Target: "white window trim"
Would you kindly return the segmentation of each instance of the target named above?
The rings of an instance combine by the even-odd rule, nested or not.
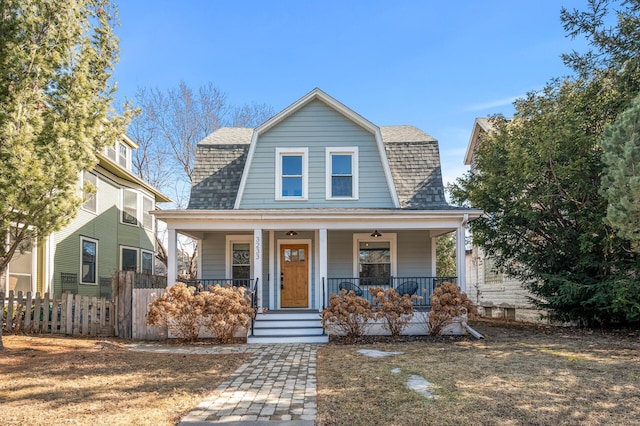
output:
[[[119,256],[119,270],[122,271],[123,269],[123,250],[126,249],[136,251],[136,267],[135,272],[140,272],[141,266],[141,264],[140,259],[141,261],[140,251],[141,249],[137,247],[128,246],[124,245],[120,245]]]
[[[140,214],[141,218],[140,223],[143,228],[149,230],[154,231],[155,226],[154,225],[155,220],[154,219],[153,214],[152,216],[150,212],[149,215],[151,219],[151,227],[146,227],[144,224],[145,215],[147,212],[144,208],[144,200],[146,199],[150,201],[151,203],[151,210],[148,211],[153,211],[155,207],[154,200],[154,199],[150,197],[143,194],[141,194],[140,201]]]
[[[118,141],[119,142],[116,142],[115,158],[115,162],[121,167],[125,168],[127,170],[131,170],[131,149],[126,143]],[[123,166],[120,162],[120,146],[124,147],[125,151],[125,166]]]
[[[155,256],[153,251],[148,250],[144,249],[140,249],[140,255],[139,264],[140,272],[144,272],[143,269],[143,255],[146,253],[150,254],[152,259],[151,271],[151,275],[155,273]]]
[[[391,266],[391,276],[397,276],[397,233],[382,232],[382,236],[377,238],[371,237],[371,235],[367,233],[353,233],[353,278],[359,277],[359,244],[362,242],[389,242]]]
[[[98,285],[99,275],[98,267],[99,265],[99,240],[90,237],[80,236],[80,270],[78,283],[84,285]],[[96,248],[95,261],[95,282],[87,282],[83,281],[83,246],[83,241],[87,241],[95,243]]]
[[[308,148],[275,148],[275,200],[280,201],[286,201],[299,200],[304,201],[308,200]],[[282,157],[289,155],[302,155],[302,196],[282,196]]]
[[[89,209],[85,207],[85,203],[84,199],[81,208],[81,209],[89,213],[96,215],[98,214],[99,204],[98,205],[99,182],[100,180],[97,174],[93,173],[89,171],[82,171],[80,180],[81,184],[80,183],[82,197],[84,198],[84,181],[85,183],[84,174],[86,173],[94,176],[96,181],[95,186],[95,193],[93,194],[95,201],[96,206],[95,211]]]
[[[226,242],[225,265],[225,279],[230,280],[232,279],[233,245],[235,243],[248,243],[250,248],[250,278],[254,276],[254,263],[253,259],[254,247],[254,235],[226,235]]]
[[[326,200],[359,200],[359,182],[358,175],[359,177],[358,158],[358,147],[325,147],[325,162],[326,170],[325,174],[326,178]],[[352,196],[348,197],[342,197],[332,196],[332,174],[333,174],[331,158],[333,154],[351,154],[352,160]]]
[[[137,190],[129,188],[121,188],[120,193],[120,223],[128,226],[141,227],[140,214],[140,200],[139,193]],[[124,196],[126,192],[133,192],[136,196],[136,213],[135,218],[136,216],[137,223],[134,224],[128,223],[123,220],[123,216],[125,207]]]

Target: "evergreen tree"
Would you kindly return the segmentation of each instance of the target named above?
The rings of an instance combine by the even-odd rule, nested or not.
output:
[[[456,233],[450,233],[438,237],[436,241],[436,270],[439,277],[453,277],[457,275],[456,262]]]
[[[124,132],[126,117],[115,114],[111,106],[114,87],[109,81],[118,53],[118,42],[112,30],[117,21],[115,7],[107,0],[3,0],[0,4],[0,241],[8,243],[0,245],[0,276],[4,276],[8,264],[16,252],[67,224],[75,215],[81,202],[77,185],[81,171],[91,168],[96,162],[95,151],[112,142]]]
[[[603,159],[606,166],[602,184],[602,190],[608,201],[607,220],[620,236],[631,241],[636,252],[640,252],[640,95],[634,101],[629,109],[622,113],[616,122],[606,128],[601,144],[604,153]]]
[[[640,283],[631,279],[640,269],[640,264],[629,250],[629,244],[617,236],[605,222],[607,200],[598,193],[603,166],[598,142],[607,116],[602,107],[606,102],[596,95],[601,93],[591,81],[567,80],[553,82],[541,93],[533,93],[516,102],[516,114],[510,123],[497,117],[493,120],[495,129],[482,140],[477,153],[476,163],[479,173],[465,175],[452,189],[453,200],[468,201],[474,206],[483,210],[486,214],[471,223],[474,241],[495,259],[498,269],[522,280],[530,291],[540,299],[533,300],[539,307],[550,310],[562,319],[579,319],[591,324],[640,322]]]

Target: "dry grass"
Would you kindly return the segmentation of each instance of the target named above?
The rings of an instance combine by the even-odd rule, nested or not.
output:
[[[636,335],[616,335],[480,322],[473,326],[486,336],[486,340],[431,340],[402,343],[380,343],[365,345],[329,345],[319,350],[318,369],[318,424],[325,425],[416,425],[420,424],[449,425],[469,424],[480,425],[565,425],[640,425],[640,338]],[[407,377],[416,374],[434,384],[435,399],[427,399],[404,387]],[[402,355],[378,359],[364,357],[355,351],[364,348],[406,352]],[[391,374],[391,368],[401,368],[401,374]]]
[[[246,355],[203,355],[157,354],[129,351],[123,348],[121,342],[115,339],[89,340],[58,337],[37,337],[4,335],[6,351],[0,352],[0,423],[4,425],[20,424],[39,425],[63,424],[148,425],[172,425],[195,406],[246,359]]]

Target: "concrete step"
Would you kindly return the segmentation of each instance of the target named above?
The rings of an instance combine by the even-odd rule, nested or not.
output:
[[[279,328],[258,328],[254,326],[253,335],[256,336],[314,336],[323,334],[323,327],[301,327]]]
[[[316,311],[295,311],[287,312],[275,311],[271,311],[264,314],[256,314],[256,320],[281,320],[290,321],[309,320],[313,320],[320,321],[320,313]]]
[[[288,336],[247,336],[247,344],[271,344],[294,343],[328,343],[328,335],[319,335],[315,336],[301,335],[298,336],[292,335]]]
[[[307,319],[301,320],[297,319],[293,320],[266,319],[261,318],[257,318],[254,324],[254,328],[280,328],[303,327],[317,327],[321,324],[319,319]]]

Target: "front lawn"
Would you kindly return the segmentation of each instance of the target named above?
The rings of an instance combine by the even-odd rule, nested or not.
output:
[[[362,345],[328,345],[320,349],[318,359],[318,425],[416,425],[420,424],[449,425],[521,425],[525,424],[548,425],[640,425],[640,339],[638,334],[609,334],[532,326],[511,325],[493,322],[478,322],[473,326],[487,337],[483,340],[443,339],[401,343],[381,343]],[[410,375],[422,376],[433,385],[434,399],[428,399],[407,388],[405,384]],[[360,349],[373,349],[404,352],[404,354],[382,358],[368,358],[356,352]],[[399,367],[400,373],[391,372]]]
[[[122,347],[123,343],[116,339],[86,339],[5,335],[3,339],[6,348],[0,355],[0,425],[48,425],[59,424],[104,425],[174,425],[220,383],[238,368],[246,358],[246,354],[228,355],[201,355],[161,354],[130,351]]]

